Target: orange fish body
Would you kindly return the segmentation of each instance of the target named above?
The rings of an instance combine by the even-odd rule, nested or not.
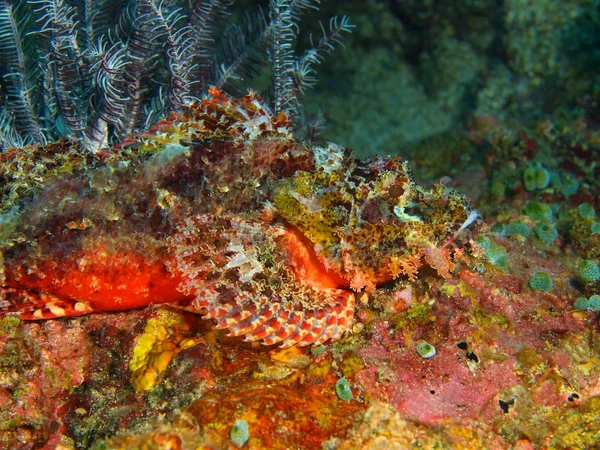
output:
[[[41,319],[134,308],[164,303],[200,313],[216,321],[216,328],[227,328],[230,334],[266,344],[307,345],[338,338],[353,325],[355,291],[374,288],[403,275],[414,277],[419,267],[432,261],[432,255],[475,217],[462,196],[441,185],[428,190],[415,185],[407,165],[398,159],[378,159],[364,164],[356,160],[351,151],[329,143],[327,148],[314,147],[294,139],[286,115],[274,116],[254,92],[238,101],[213,88],[211,99],[195,105],[144,133],[127,140],[100,158],[82,154],[75,144],[64,141],[44,147],[0,154],[0,162],[5,184],[0,219],[0,313],[14,313],[25,319]],[[61,165],[45,162],[43,181],[30,180],[38,169],[24,170],[27,163],[47,155],[50,161],[62,160]]]

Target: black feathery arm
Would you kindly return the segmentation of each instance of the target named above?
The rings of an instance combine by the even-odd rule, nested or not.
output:
[[[1,87],[3,92],[2,107],[0,111],[0,123],[4,124],[4,135],[6,140],[14,140],[18,135],[23,142],[44,143],[45,137],[34,107],[32,96],[33,90],[29,83],[25,66],[25,54],[12,2],[6,1],[0,1],[0,43]],[[20,130],[15,136],[15,130]]]

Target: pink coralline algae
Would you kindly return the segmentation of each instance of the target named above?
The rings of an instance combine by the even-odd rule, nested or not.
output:
[[[528,442],[555,448],[572,448],[566,442],[577,443],[579,439],[591,440],[598,433],[597,426],[580,438],[562,433],[552,434],[554,425],[548,425],[567,411],[572,411],[574,423],[578,416],[573,407],[585,404],[589,414],[599,413],[594,399],[599,394],[600,369],[597,351],[598,334],[593,325],[595,320],[590,314],[573,312],[570,300],[575,294],[574,288],[563,281],[569,275],[559,261],[541,260],[528,248],[525,254],[516,251],[514,242],[503,240],[502,244],[508,247],[509,265],[520,277],[499,272],[480,273],[463,269],[456,271],[452,280],[433,282],[425,304],[410,304],[405,311],[371,322],[372,337],[358,352],[366,365],[356,373],[356,379],[366,393],[378,400],[393,405],[403,419],[433,426],[448,422],[464,430],[476,423],[485,430],[499,430],[514,438],[520,434],[528,437]],[[528,287],[526,275],[532,264],[552,274],[561,284],[550,293],[537,292]],[[424,340],[436,347],[436,356],[426,360],[416,352],[416,345]]]

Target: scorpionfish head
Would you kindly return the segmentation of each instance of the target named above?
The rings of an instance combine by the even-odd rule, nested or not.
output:
[[[470,209],[465,198],[455,190],[443,185],[434,185],[429,190],[416,184],[407,163],[398,158],[384,159],[380,158],[366,162],[358,161],[350,149],[329,144],[328,148],[314,148],[316,170],[311,172],[297,171],[293,177],[278,181],[274,191],[273,202],[278,215],[306,239],[325,269],[344,281],[345,286],[355,290],[370,289],[404,275],[414,279],[420,267],[426,264],[433,267],[443,276],[448,276],[452,264],[442,249],[454,240],[459,233],[477,218],[477,212]]]

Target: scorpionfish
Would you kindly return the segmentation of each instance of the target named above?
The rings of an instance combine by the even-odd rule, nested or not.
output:
[[[214,87],[208,100],[195,103],[152,128],[94,156],[83,151],[76,142],[64,140],[47,145],[10,149],[0,155],[0,195],[0,314],[13,313],[26,320],[76,316],[99,311],[116,311],[165,303],[202,314],[230,334],[267,345],[303,346],[340,338],[353,325],[356,293],[377,288],[399,277],[414,278],[421,267],[428,265],[447,277],[453,265],[442,249],[478,217],[460,193],[440,184],[427,189],[416,184],[407,163],[396,157],[359,161],[350,149],[329,143],[322,148],[293,138],[290,119],[284,114],[275,115],[254,91],[239,100]]]

